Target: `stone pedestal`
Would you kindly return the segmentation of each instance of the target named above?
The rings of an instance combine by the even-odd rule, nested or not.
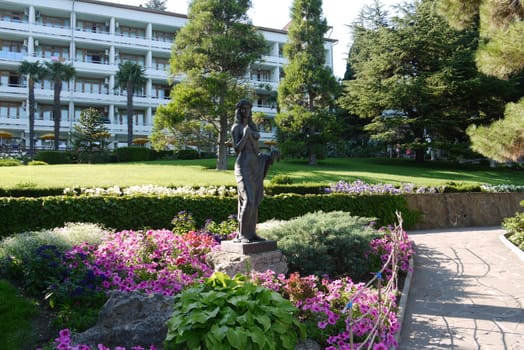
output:
[[[288,270],[287,262],[285,257],[280,250],[277,249],[276,241],[266,240],[250,243],[236,243],[232,241],[223,241],[221,244],[221,250],[209,253],[207,257],[207,263],[214,267],[215,271],[223,272],[232,277],[238,273],[247,273],[252,271],[265,272],[269,269],[278,274],[285,274]]]

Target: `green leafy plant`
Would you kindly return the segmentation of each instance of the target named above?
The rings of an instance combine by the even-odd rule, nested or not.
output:
[[[22,162],[18,160],[14,159],[0,159],[0,166],[18,166],[22,165]]]
[[[215,272],[205,283],[195,286],[175,296],[175,304],[173,316],[167,323],[168,330],[164,349],[211,349],[215,350],[236,349],[279,349],[294,349],[300,338],[305,336],[304,329],[296,317],[297,309],[290,301],[283,298],[280,294],[264,287],[253,284],[245,276],[237,275],[233,279],[221,272]]]
[[[507,218],[503,220],[502,227],[508,231],[508,237],[507,235],[508,240],[518,247],[524,251],[524,213],[516,213],[514,217]],[[524,201],[522,201],[520,205],[524,207]]]
[[[184,210],[180,212],[173,218],[171,222],[174,226],[172,230],[174,233],[182,235],[190,231],[196,231],[196,222],[193,216],[190,212]]]
[[[289,176],[280,174],[272,177],[270,181],[273,184],[291,184],[293,183],[293,179]]]
[[[33,160],[29,162],[28,161],[27,165],[32,166],[44,165],[48,165],[49,164],[43,161],[35,160]],[[36,187],[36,183],[35,186],[33,187]]]

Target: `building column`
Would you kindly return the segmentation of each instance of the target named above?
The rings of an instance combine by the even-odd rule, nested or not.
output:
[[[143,126],[147,126],[152,125],[152,107],[147,107],[146,111],[146,115],[145,125]]]
[[[115,17],[111,17],[110,19],[109,30],[110,34],[113,35],[115,34]]]
[[[148,23],[146,27],[145,36],[146,39],[151,40],[152,38],[152,24],[150,23]]]
[[[145,93],[147,98],[152,98],[152,79],[148,79],[146,85],[146,89]]]
[[[29,36],[27,39],[27,55],[31,57],[34,57],[35,53],[34,44],[34,40],[33,36]]]
[[[152,69],[152,51],[150,50],[148,50],[146,54],[145,61],[145,69]]]
[[[30,7],[29,5],[28,17],[28,21],[30,24],[34,24],[35,22],[35,9],[33,5],[31,5]]]

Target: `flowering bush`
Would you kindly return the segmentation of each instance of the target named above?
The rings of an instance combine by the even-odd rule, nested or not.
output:
[[[362,283],[353,283],[349,277],[333,280],[326,278],[321,279],[313,275],[302,277],[297,274],[291,274],[288,280],[284,275],[275,276],[273,272],[269,271],[265,273],[254,273],[253,278],[255,282],[278,292],[288,298],[299,308],[299,319],[305,324],[307,336],[316,341],[327,350],[344,349],[350,349],[350,339],[352,338],[355,346],[363,345],[366,349],[369,342],[382,343],[389,349],[398,346],[394,336],[400,328],[396,313],[396,297],[394,293],[382,294],[379,301],[377,289],[367,287]],[[376,336],[370,338],[366,337],[373,332]],[[379,323],[379,327],[374,329],[375,323]]]
[[[372,268],[376,271],[380,270],[383,266],[388,281],[392,276],[395,265],[400,271],[405,273],[409,271],[409,261],[414,252],[412,241],[409,240],[406,232],[402,230],[399,232],[394,230],[396,229],[390,226],[381,228],[377,231],[382,234],[382,238],[377,238],[370,242],[370,250],[366,255],[369,260],[374,264]],[[396,237],[394,234],[400,234],[400,237]],[[392,249],[396,249],[395,253]]]
[[[484,184],[480,186],[482,191],[485,192],[523,192],[524,190],[524,186],[514,185],[509,184],[505,185],[494,185]]]
[[[396,187],[390,184],[368,184],[360,180],[349,183],[343,180],[339,180],[336,184],[330,184],[329,188],[325,188],[325,192],[330,193],[345,193],[361,195],[368,194],[387,194],[396,195],[410,193],[435,193],[439,192],[439,189],[435,187],[424,187],[426,186],[416,187],[412,184],[404,184],[399,187]]]
[[[202,234],[192,231],[182,235],[178,235],[168,230],[149,230],[144,232],[140,231],[123,231],[108,235],[107,239],[95,248],[85,244],[74,247],[68,254],[72,255],[77,254],[84,256],[91,252],[93,259],[84,259],[83,263],[93,269],[95,275],[104,277],[102,288],[107,289],[116,289],[124,291],[142,291],[146,293],[155,293],[167,295],[174,295],[185,287],[211,275],[213,271],[205,262],[205,255],[218,245],[211,235]]]
[[[92,348],[87,345],[73,345],[71,337],[71,331],[68,329],[62,329],[59,333],[59,337],[55,339],[55,348],[59,350],[89,350]],[[106,347],[102,344],[98,344],[97,349],[100,350],[110,350],[110,348]],[[147,350],[140,346],[135,346],[130,349],[133,350]],[[125,350],[125,347],[116,347],[115,350]],[[152,345],[148,350],[156,350],[156,347]],[[36,350],[42,350],[41,348]]]
[[[133,186],[126,188],[120,188],[119,186],[115,186],[104,189],[105,188],[78,188],[80,189],[68,188],[64,188],[64,194],[72,196],[78,195],[97,196],[147,195],[176,196],[184,195],[191,196],[236,196],[236,188],[231,186],[203,186],[196,188],[191,186],[169,187],[154,185],[141,185],[139,186]]]

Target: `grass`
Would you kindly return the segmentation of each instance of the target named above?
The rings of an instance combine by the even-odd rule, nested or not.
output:
[[[32,187],[46,188],[51,187],[71,187],[75,186],[92,187],[127,186],[149,184],[168,186],[197,185],[235,185],[233,170],[234,158],[229,158],[229,171],[215,171],[215,159],[172,161],[159,161],[135,163],[88,164],[0,167],[0,176],[3,188]],[[412,183],[418,186],[436,186],[451,182],[474,184],[505,184],[524,185],[524,178],[521,171],[505,168],[493,168],[477,165],[464,165],[442,161],[434,162],[428,161],[421,164],[409,160],[399,159],[359,158],[337,158],[320,161],[317,167],[307,165],[305,161],[286,160],[275,163],[268,173],[268,180],[279,174],[291,177],[294,183],[332,183],[342,179],[348,181],[360,179],[368,183],[388,183],[393,184]]]
[[[33,339],[35,335],[33,332],[33,321],[35,317],[39,312],[39,307],[27,299],[21,296],[16,288],[8,282],[4,280],[0,280],[0,316],[0,335],[9,335],[0,337],[0,349],[23,349],[27,348],[28,340]]]

